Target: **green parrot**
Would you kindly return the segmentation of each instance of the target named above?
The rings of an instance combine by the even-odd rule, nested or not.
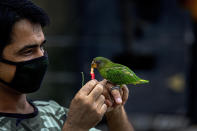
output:
[[[149,81],[148,80],[144,80],[138,77],[131,69],[126,66],[116,63],[114,63],[108,59],[103,57],[98,57],[94,58],[91,64],[91,72],[93,72],[93,69],[96,68],[97,68],[100,74],[103,78],[108,80],[110,82],[114,84],[122,86],[124,84],[131,84],[135,85],[138,84],[142,84],[149,83]]]

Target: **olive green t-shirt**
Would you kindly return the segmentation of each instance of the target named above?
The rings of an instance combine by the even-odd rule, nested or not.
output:
[[[54,101],[47,101],[49,102],[41,101],[33,101],[35,102],[30,102],[34,109],[34,112],[29,114],[22,114],[4,113],[0,113],[0,131],[61,131],[62,128],[65,121],[66,121],[66,117],[68,112],[68,109],[64,107],[61,106]],[[91,127],[90,131],[99,131],[98,129],[92,128]]]

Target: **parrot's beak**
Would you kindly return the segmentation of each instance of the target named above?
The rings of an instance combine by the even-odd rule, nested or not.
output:
[[[91,66],[93,68],[97,68],[97,63],[96,65],[95,61],[92,61]]]

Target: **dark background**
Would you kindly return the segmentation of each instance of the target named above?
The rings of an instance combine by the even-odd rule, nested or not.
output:
[[[34,100],[55,100],[60,104],[67,107],[77,91],[81,88],[82,79],[81,72],[84,72],[86,83],[90,78],[89,74],[90,68],[90,64],[93,58],[97,56],[104,56],[116,62],[129,66],[136,74],[142,78],[150,80],[150,83],[146,85],[136,85],[138,86],[128,85],[130,92],[129,100],[126,105],[126,110],[131,120],[137,131],[157,131],[161,130],[170,131],[181,131],[197,130],[196,128],[191,127],[191,120],[196,119],[196,117],[191,118],[191,114],[188,118],[189,106],[191,101],[190,97],[190,93],[191,67],[191,51],[195,38],[193,31],[193,26],[189,11],[184,10],[177,0],[90,0],[62,0],[50,1],[32,0],[38,5],[44,9],[49,15],[51,19],[51,25],[45,29],[45,33],[47,40],[47,48],[50,61],[50,65],[42,87],[38,92],[28,96]],[[97,127],[106,131],[105,119]],[[102,80],[99,74],[95,74],[97,79]]]

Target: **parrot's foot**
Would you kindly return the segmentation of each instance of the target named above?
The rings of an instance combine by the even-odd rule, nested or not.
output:
[[[120,90],[120,86],[115,86],[111,88],[111,92],[113,90]]]

